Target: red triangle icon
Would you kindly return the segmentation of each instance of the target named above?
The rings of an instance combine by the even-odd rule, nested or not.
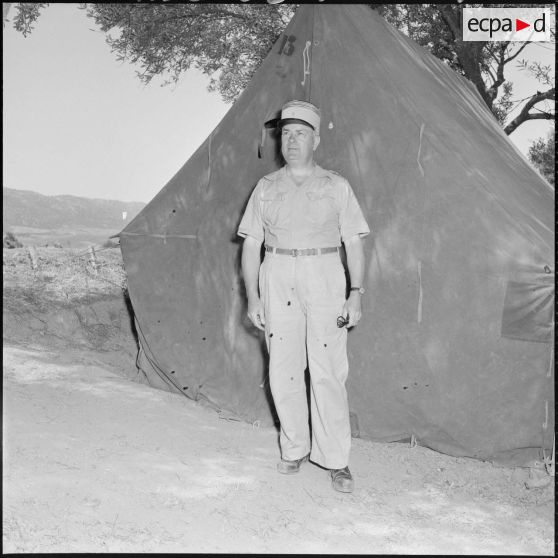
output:
[[[517,19],[516,17],[516,32],[519,31],[520,31],[528,27],[530,27],[530,24],[525,22],[520,19]]]

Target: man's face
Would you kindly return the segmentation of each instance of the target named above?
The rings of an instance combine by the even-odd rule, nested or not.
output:
[[[319,137],[314,132],[312,128],[301,123],[290,123],[283,126],[281,134],[281,152],[287,164],[303,165],[311,163],[313,158],[313,153],[319,143]]]

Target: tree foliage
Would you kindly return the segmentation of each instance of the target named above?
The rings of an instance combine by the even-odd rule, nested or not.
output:
[[[384,4],[375,6],[385,19],[458,72],[466,77],[474,84],[487,105],[508,134],[525,122],[538,119],[553,120],[555,114],[554,107],[555,87],[550,67],[517,58],[530,42],[474,42],[462,40],[462,4]],[[513,61],[533,76],[534,91],[530,96],[520,101],[513,101],[513,84],[505,78],[505,71]],[[521,106],[518,116],[508,121],[508,115],[516,106]],[[520,7],[516,4],[497,4],[490,7]],[[542,85],[544,90],[538,90],[537,82]]]
[[[105,34],[107,42],[119,61],[126,61],[139,66],[138,77],[147,84],[156,76],[163,76],[167,83],[177,82],[183,73],[193,66],[210,77],[210,90],[217,90],[227,102],[233,101],[243,90],[264,58],[287,24],[294,12],[294,6],[281,6],[230,4],[197,4],[193,3],[173,4],[109,3],[105,4],[80,4],[80,6]],[[32,31],[32,26],[45,4],[18,4],[15,27],[25,35]]]
[[[294,13],[295,5],[206,4],[188,3],[178,4],[111,3],[79,5],[106,35],[108,43],[119,60],[130,62],[140,67],[139,78],[147,84],[154,76],[165,76],[166,83],[178,81],[183,72],[192,67],[197,68],[210,77],[210,90],[217,90],[225,101],[231,102],[240,94]],[[380,4],[370,6],[378,10],[388,21],[472,82],[508,135],[529,119],[554,119],[555,88],[550,68],[518,58],[528,43],[462,41],[462,4]],[[513,98],[513,84],[504,76],[511,63],[520,64],[521,68],[533,76],[534,92],[527,98],[517,102]],[[41,11],[48,4],[18,3],[13,26],[26,36],[31,30]],[[508,121],[510,111],[520,108],[516,117]],[[493,7],[518,6],[514,4],[498,4]]]
[[[23,247],[23,245],[15,236],[11,231],[6,231],[8,232],[3,233],[3,248],[12,249],[16,248]]]
[[[540,138],[532,144],[529,149],[528,156],[531,162],[547,180],[550,184],[555,185],[555,132],[553,129],[548,135],[546,139]]]

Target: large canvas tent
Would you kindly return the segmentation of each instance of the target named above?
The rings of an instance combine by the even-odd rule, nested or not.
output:
[[[345,176],[353,187],[373,232],[365,244],[367,267],[362,322],[349,333],[350,374],[347,384],[355,434],[377,441],[414,440],[437,451],[512,464],[528,464],[553,447],[553,410],[554,192],[509,141],[471,84],[362,5],[307,5],[300,8],[247,87],[213,132],[163,189],[121,233],[121,245],[140,343],[138,366],[152,385],[204,400],[227,415],[271,425],[274,415],[268,386],[265,348],[262,336],[247,322],[245,295],[240,270],[241,241],[235,233],[249,195],[259,178],[281,166],[275,123],[283,102],[295,98],[313,102],[322,109],[322,131],[316,162]]]

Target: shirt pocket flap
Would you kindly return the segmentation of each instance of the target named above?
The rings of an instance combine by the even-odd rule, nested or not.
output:
[[[264,192],[261,197],[262,201],[284,201],[286,194],[286,192]]]
[[[326,190],[320,190],[318,191],[310,191],[306,192],[306,196],[307,196],[309,200],[314,201],[324,200],[326,199],[333,200],[335,199],[332,193]]]

